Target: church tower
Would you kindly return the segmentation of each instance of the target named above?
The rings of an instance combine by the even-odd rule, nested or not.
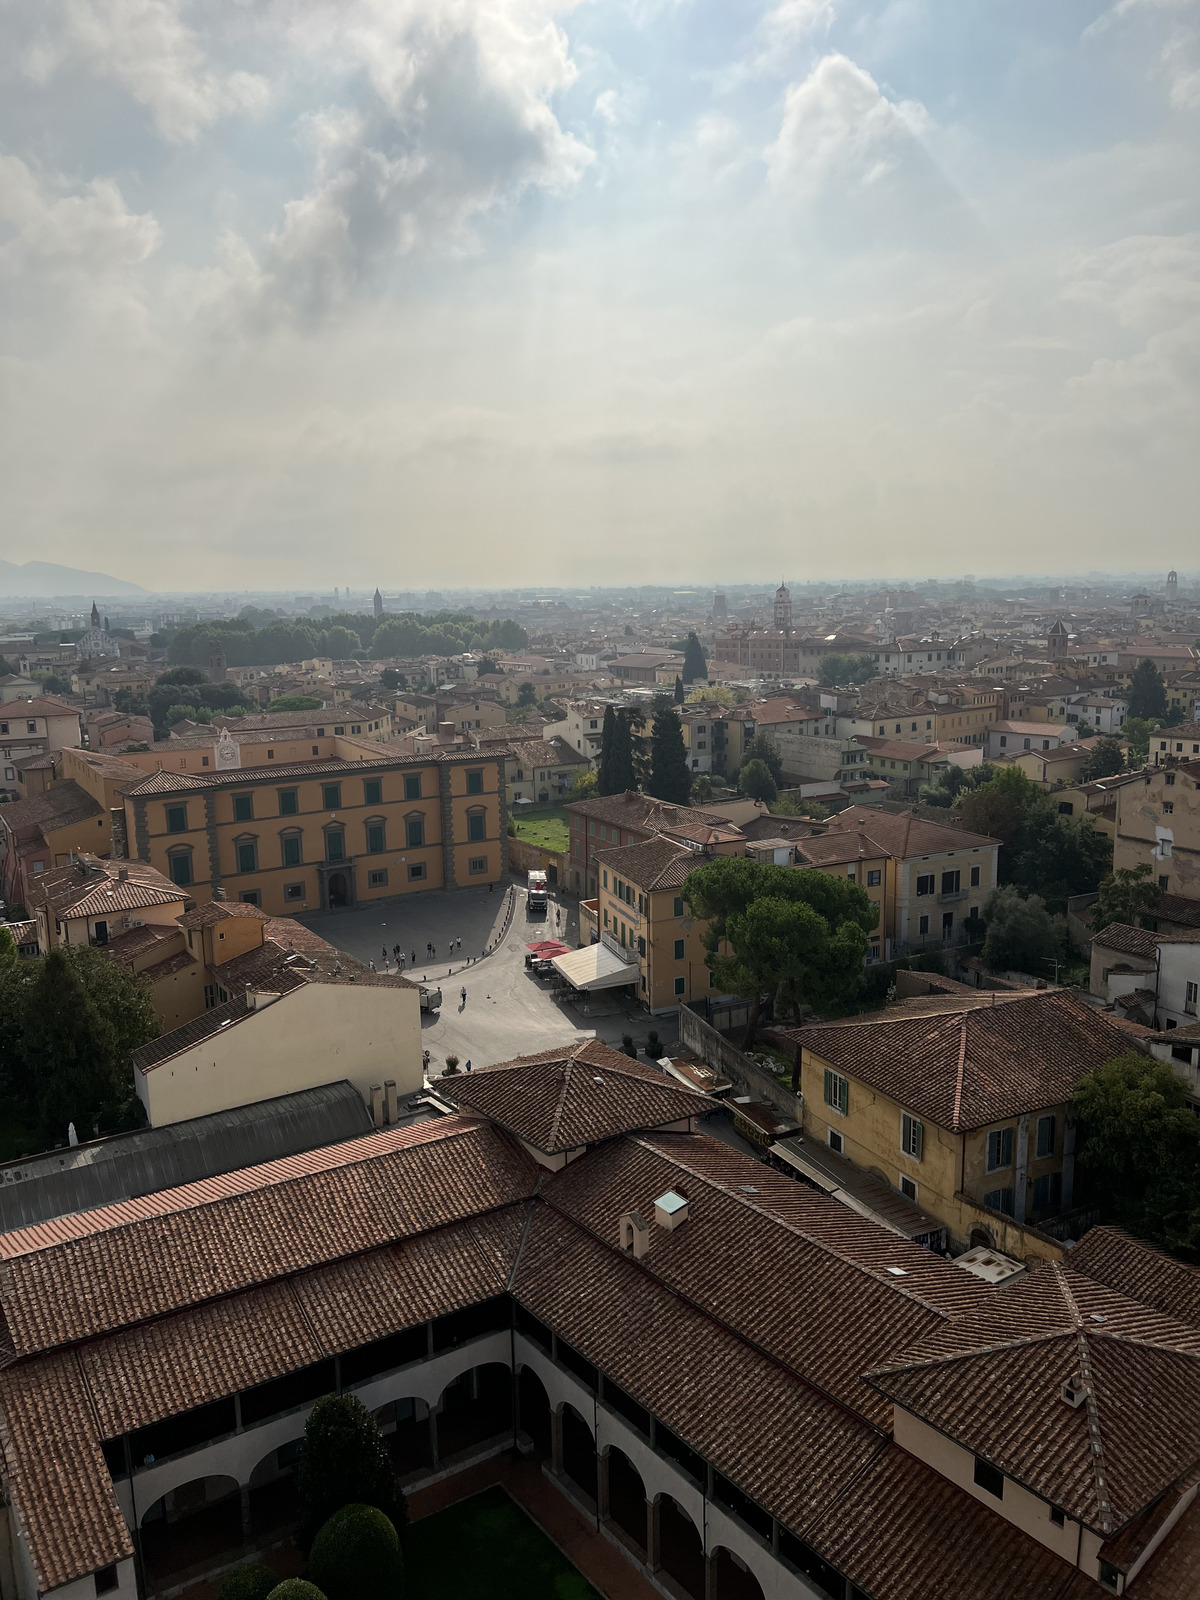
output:
[[[92,628],[98,629],[102,626],[97,604],[93,600],[90,616],[90,624]]]
[[[374,615],[377,620],[383,616],[383,601],[381,593],[377,586],[373,599],[373,605]]]
[[[1172,569],[1167,575],[1165,595],[1168,603],[1172,603],[1178,600],[1178,575],[1176,570]]]
[[[1050,660],[1065,659],[1068,653],[1069,639],[1069,632],[1061,618],[1055,620],[1049,632],[1047,638],[1047,653]]]
[[[783,582],[775,593],[774,604],[774,625],[775,629],[786,634],[790,633],[792,628],[792,604],[789,590]]]

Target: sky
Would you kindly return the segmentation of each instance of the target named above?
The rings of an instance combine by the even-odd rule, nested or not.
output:
[[[1200,566],[1200,0],[351,0],[0,0],[0,556],[96,568],[159,590],[773,581]]]

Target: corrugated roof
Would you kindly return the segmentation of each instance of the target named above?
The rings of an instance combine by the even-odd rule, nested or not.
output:
[[[359,1092],[344,1081],[161,1127],[144,1129],[0,1164],[0,1232],[8,1233],[70,1214],[92,1210],[371,1133],[371,1119]]]

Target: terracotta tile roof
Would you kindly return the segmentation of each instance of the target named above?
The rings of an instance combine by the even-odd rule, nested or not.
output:
[[[0,808],[0,819],[10,833],[16,833],[19,829],[36,826],[46,832],[70,826],[82,821],[103,816],[103,807],[73,781],[68,781],[26,799],[8,803]]]
[[[537,1150],[547,1153],[560,1153],[634,1130],[655,1127],[708,1113],[715,1103],[707,1096],[686,1088],[656,1068],[642,1065],[595,1039],[541,1052],[440,1083],[441,1091],[454,1103],[498,1123]]]
[[[805,1531],[805,1538],[867,1594],[892,1600],[1064,1600],[1099,1600],[1105,1591],[1033,1539],[894,1443],[874,1458],[845,1495],[823,1509]]]
[[[248,1007],[244,993],[237,993],[227,1002],[210,1008],[201,1015],[170,1031],[162,1034],[132,1052],[131,1059],[134,1070],[144,1074],[224,1028],[235,1024],[255,1013]]]
[[[831,817],[828,826],[831,831],[864,828],[894,857],[901,859],[961,850],[996,846],[999,841],[940,824],[920,820],[910,811],[892,813],[852,805]]]
[[[155,945],[178,936],[178,927],[161,924],[145,923],[132,928],[110,939],[106,946],[100,947],[103,955],[119,963],[145,952]]]
[[[9,1258],[0,1287],[0,1301],[10,1352],[19,1356],[108,1332],[404,1238],[526,1197],[535,1185],[535,1166],[494,1129],[462,1117],[386,1132],[0,1236],[0,1252]]]
[[[499,759],[496,752],[432,747],[417,758],[397,753],[360,760],[329,758],[202,773],[157,771],[129,789],[127,794],[137,797],[200,789],[233,787],[283,778],[309,778],[425,766],[433,762],[441,764],[478,764]],[[262,743],[271,736],[250,736]],[[171,741],[176,747],[189,741]],[[373,742],[368,748],[380,748]]]
[[[1195,1496],[1200,1480],[1200,1468],[1185,1476],[1123,1528],[1119,1534],[1104,1543],[1100,1551],[1101,1558],[1126,1573],[1159,1537],[1165,1522],[1175,1519]]]
[[[931,996],[854,1018],[796,1028],[775,1028],[772,1035],[806,1050],[941,1127],[958,1131],[980,1127],[1068,1101],[1082,1077],[1128,1048],[1128,1036],[1107,1017],[1061,990],[1007,995],[980,993],[976,1005],[966,996]]]
[[[645,891],[651,891],[682,886],[686,879],[703,861],[689,847],[659,835],[636,844],[597,851],[594,857],[601,865]]]
[[[982,1313],[944,1325],[903,1356],[868,1375],[895,1402],[1102,1535],[1114,1533],[1200,1461],[1200,1332],[1063,1266],[1053,1263],[1013,1284]],[[1073,1407],[1062,1398],[1063,1385],[1078,1377],[1087,1388],[1084,1403]]]
[[[78,709],[52,697],[36,697],[30,700],[21,699],[5,702],[0,706],[0,716],[9,719],[18,719],[22,717],[74,717],[77,721],[79,714]]]
[[[1200,1591],[1200,1498],[1193,1501],[1143,1569],[1125,1591],[1131,1600],[1193,1600]]]
[[[859,735],[854,738],[855,743],[867,750],[882,757],[910,761],[928,761],[936,759],[944,753],[937,743],[918,744],[895,739]]]
[[[586,764],[589,758],[574,749],[563,740],[557,738],[553,740],[519,740],[515,738],[509,743],[513,758],[524,768],[536,769],[549,767]]]
[[[590,1230],[603,1245],[615,1244],[618,1218],[630,1209],[652,1217],[655,1199],[670,1189],[687,1196],[688,1222],[670,1234],[655,1231],[642,1268],[817,1388],[883,1429],[888,1426],[891,1411],[860,1375],[950,1318],[986,1304],[988,1288],[934,1254],[857,1216],[845,1206],[710,1138],[692,1135],[650,1134],[626,1139],[574,1161],[543,1188],[546,1200]],[[805,1285],[804,1295],[779,1295],[782,1282]],[[832,1305],[840,1307],[837,1319],[828,1317]]]
[[[1072,1269],[1200,1330],[1200,1269],[1168,1255],[1114,1227],[1098,1226],[1090,1229],[1070,1253],[1069,1264]]]
[[[838,830],[804,839],[794,844],[798,862],[816,867],[859,860],[888,858],[889,852],[884,846],[878,843],[863,829],[853,830]]]
[[[243,917],[256,919],[266,923],[271,920],[257,907],[243,902],[213,901],[199,905],[182,915],[178,920],[180,926],[186,929],[197,929],[216,924],[230,917]]]
[[[1190,899],[1184,896],[1164,893],[1156,906],[1153,914],[1154,920],[1160,924],[1164,922],[1200,928],[1200,900]]]
[[[142,976],[152,983],[158,982],[199,963],[188,951],[184,950],[166,957],[142,970]]]
[[[882,1434],[795,1377],[623,1255],[613,1246],[603,1244],[562,1214],[537,1205],[510,1288],[516,1299],[772,1514],[799,1531],[887,1445]],[[718,1396],[737,1396],[737,1404],[719,1402]]]
[[[187,894],[149,864],[134,860],[103,860],[91,854],[81,854],[76,863],[52,869],[31,882],[29,894],[31,906],[46,907],[57,918],[90,918],[155,906],[186,903]]]

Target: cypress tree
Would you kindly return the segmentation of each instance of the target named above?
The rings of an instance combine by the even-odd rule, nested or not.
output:
[[[651,735],[649,791],[655,798],[686,806],[690,800],[691,779],[681,723],[670,700],[660,695],[656,700]]]
[[[623,709],[616,713],[610,773],[612,786],[608,793],[620,794],[637,788],[637,777],[633,753],[631,720],[627,710]]]
[[[1129,717],[1154,721],[1167,715],[1167,702],[1163,679],[1152,661],[1146,658],[1139,662],[1131,677],[1129,699]]]
[[[685,697],[683,683],[681,677],[677,675],[675,682],[674,695],[674,704],[681,705],[685,703]]]
[[[695,633],[690,631],[686,638],[682,678],[685,683],[692,683],[698,679],[707,680],[708,674],[703,650]]]
[[[128,1084],[130,1069],[127,1057],[122,1059],[114,1030],[85,986],[76,962],[64,947],[55,947],[41,960],[40,970],[26,993],[22,1045],[23,1087],[38,1114],[42,1135],[48,1141],[66,1138],[69,1123],[74,1123],[80,1139],[91,1138],[93,1125],[110,1117]]]
[[[603,721],[600,763],[598,777],[598,794],[605,796],[618,791],[613,787],[613,759],[617,725],[617,715],[613,705],[609,704],[606,708]]]

